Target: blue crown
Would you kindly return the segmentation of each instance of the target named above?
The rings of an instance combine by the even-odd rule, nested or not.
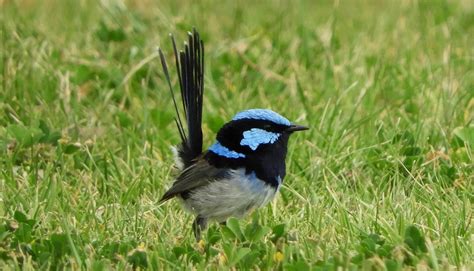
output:
[[[282,125],[289,126],[291,125],[290,121],[277,113],[271,110],[267,109],[249,109],[251,110],[246,110],[238,113],[234,116],[233,120],[249,119],[264,120],[273,122],[273,123]]]

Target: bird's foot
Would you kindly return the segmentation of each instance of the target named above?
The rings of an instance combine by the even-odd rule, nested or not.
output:
[[[207,223],[208,219],[200,216],[197,216],[193,224],[193,232],[197,242],[199,242],[201,239],[201,232],[207,228]]]

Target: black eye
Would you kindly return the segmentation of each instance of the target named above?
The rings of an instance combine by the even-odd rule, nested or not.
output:
[[[271,130],[272,126],[268,124],[266,124],[262,127],[266,130]]]

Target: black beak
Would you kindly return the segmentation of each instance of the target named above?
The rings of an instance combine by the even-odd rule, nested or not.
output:
[[[305,126],[293,124],[285,130],[287,131],[285,132],[292,132],[299,131],[308,130],[309,128]]]

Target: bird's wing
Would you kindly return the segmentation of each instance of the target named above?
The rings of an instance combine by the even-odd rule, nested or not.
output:
[[[211,165],[204,159],[200,159],[195,163],[187,168],[181,173],[173,184],[171,188],[166,192],[160,200],[160,202],[163,202],[174,197],[178,195],[208,184],[211,182],[217,181],[222,179],[228,177],[229,173],[228,169],[221,168],[217,168]]]
[[[192,33],[188,33],[188,43],[184,43],[184,49],[178,52],[174,38],[171,35],[175,57],[176,65],[181,93],[182,103],[186,119],[188,133],[185,132],[180,116],[178,108],[172,87],[167,65],[161,49],[159,51],[160,57],[165,75],[170,89],[175,109],[177,115],[176,122],[182,142],[178,153],[183,163],[185,168],[193,164],[196,158],[201,155],[203,142],[201,125],[202,121],[203,94],[204,90],[204,44],[195,28]]]

